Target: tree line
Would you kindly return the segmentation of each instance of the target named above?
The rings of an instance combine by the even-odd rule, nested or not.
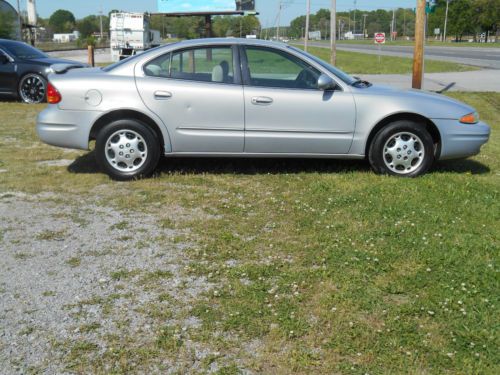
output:
[[[74,31],[79,31],[82,39],[86,39],[90,37],[94,34],[100,32],[101,18],[102,16],[103,32],[108,32],[111,14],[120,11],[114,10],[105,15],[90,15],[80,19],[76,19],[73,13],[64,9],[59,9],[52,14],[49,18],[38,18],[38,26],[43,27],[49,36],[55,33],[70,33]],[[177,18],[155,15],[151,17],[151,28],[160,31],[163,38],[169,35],[173,35],[179,38],[186,39],[196,38],[205,36],[205,21],[204,17],[177,17]],[[257,33],[260,29],[260,23],[257,17],[250,15],[241,17],[221,16],[214,17],[212,29],[214,34],[213,36],[224,37],[230,36],[237,37]]]
[[[500,0],[449,0],[449,5],[447,29],[447,34],[459,41],[466,35],[475,35],[486,32],[486,36],[498,33],[500,24]],[[337,13],[337,30],[341,36],[350,31],[356,34],[367,34],[371,36],[377,32],[390,33],[394,13],[395,25],[394,31],[401,37],[413,37],[415,25],[415,9],[408,9],[400,8],[393,10],[386,10],[380,9],[372,11],[358,10],[354,11]],[[321,31],[322,37],[329,38],[330,22],[330,9],[321,9],[310,17],[310,31]],[[431,35],[437,27],[443,33],[447,0],[437,0],[435,11],[428,18],[428,30]],[[292,20],[290,25],[285,31],[288,37],[299,38],[304,36],[306,16],[302,15]]]

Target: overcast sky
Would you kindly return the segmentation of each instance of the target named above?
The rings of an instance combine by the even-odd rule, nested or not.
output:
[[[117,9],[126,11],[151,12],[157,12],[157,0],[56,0],[36,0],[39,15],[45,18],[50,16],[55,10],[63,8],[69,10],[74,14],[76,18],[82,18],[91,14],[97,14],[101,8],[106,13],[113,9]],[[395,7],[409,7],[414,8],[416,5],[416,0],[357,0],[357,8],[365,10],[384,9],[391,9]],[[257,11],[260,11],[260,19],[263,26],[275,26],[279,0],[256,0]],[[305,14],[306,4],[306,0],[283,0],[284,6],[282,13],[281,24],[288,25],[290,21],[301,14]],[[327,8],[331,5],[331,0],[311,0],[311,8],[313,13],[321,8]],[[343,11],[355,8],[354,0],[337,0],[337,10]],[[27,0],[20,0],[21,5],[21,9],[26,9],[26,4]],[[15,7],[17,7],[17,0],[7,0]]]

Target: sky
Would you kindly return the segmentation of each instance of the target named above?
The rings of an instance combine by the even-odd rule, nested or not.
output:
[[[91,14],[97,14],[102,7],[104,13],[108,13],[110,10],[115,9],[127,11],[148,12],[152,13],[157,12],[157,0],[36,0],[38,13],[41,17],[46,18],[58,9],[66,9],[72,12],[77,19],[82,18]],[[415,8],[416,0],[357,0],[356,8],[364,10],[385,9],[391,9],[397,7]],[[263,27],[271,27],[276,25],[278,9],[280,0],[256,0],[257,11],[261,14],[259,17]],[[284,4],[282,12],[280,25],[284,26],[288,25],[290,21],[306,12],[306,0],[282,0]],[[322,8],[330,8],[331,0],[311,0],[311,10],[313,13]],[[344,11],[355,9],[354,0],[337,0],[337,11]],[[20,0],[21,5],[21,9],[26,9],[26,4],[27,0]],[[17,0],[6,0],[15,7],[17,7]],[[194,0],[193,2],[200,3],[200,0]]]

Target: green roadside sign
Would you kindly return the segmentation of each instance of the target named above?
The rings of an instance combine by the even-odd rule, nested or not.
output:
[[[436,0],[427,0],[426,3],[426,14],[430,14],[435,12],[436,5]]]

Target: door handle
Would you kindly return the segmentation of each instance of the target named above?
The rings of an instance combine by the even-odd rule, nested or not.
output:
[[[272,102],[273,104],[273,99],[269,97],[253,97],[251,101],[252,101],[252,104],[257,105],[270,105]]]
[[[163,91],[156,91],[154,94],[154,98],[157,100],[166,100],[171,98],[172,97],[172,93],[171,92]]]

